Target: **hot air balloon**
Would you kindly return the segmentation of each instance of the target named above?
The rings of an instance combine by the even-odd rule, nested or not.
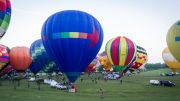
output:
[[[9,65],[5,71],[6,74],[10,74],[16,70],[10,65],[12,64],[9,64]]]
[[[8,53],[5,47],[1,46],[0,47],[0,75],[4,74],[4,73],[6,69],[6,68],[7,67],[3,68],[4,66],[4,64],[5,66],[8,60]]]
[[[10,63],[14,69],[18,72],[21,77],[22,75],[22,73],[25,72],[25,71],[30,65],[32,61],[32,60],[29,53],[29,48],[24,46],[22,47],[18,47],[18,46],[16,47],[12,47],[14,48],[10,49],[10,60],[9,58],[10,62]]]
[[[34,62],[32,62],[29,67],[30,70],[34,75],[36,78],[36,74],[41,70]]]
[[[43,44],[48,54],[55,63],[60,67],[62,66],[62,68],[60,68],[65,74],[69,80],[70,82],[74,83],[78,77],[85,69],[90,63],[98,53],[103,41],[103,31],[101,26],[97,19],[95,18],[91,15],[87,13],[82,11],[72,10],[68,10],[64,11],[58,12],[50,16],[45,22],[42,28],[41,36],[43,41]]]
[[[137,58],[135,62],[131,68],[129,69],[131,73],[135,70],[137,69],[145,63],[147,58],[147,51],[143,48],[139,46],[137,46]]]
[[[106,54],[108,58],[108,59],[113,66],[114,69],[118,72],[120,72],[120,76],[121,76],[123,71],[127,68],[134,59],[136,56],[137,52],[137,48],[135,43],[131,40],[127,38],[122,36],[117,36],[119,37],[116,37],[108,41],[107,45],[106,43],[106,49],[105,47]]]
[[[5,65],[2,66],[4,67],[1,67],[0,71],[0,75],[4,74],[4,73],[7,68],[9,64],[9,54],[10,50],[9,47],[8,47],[4,45],[0,44],[0,47],[4,47],[8,53],[8,60],[7,60]]]
[[[163,51],[162,53],[162,57],[167,66],[172,69],[173,72],[176,73],[180,67],[180,63],[176,60],[169,50],[167,46]]]
[[[173,24],[168,31],[166,38],[166,41],[169,49],[172,54],[177,61],[180,62],[180,47],[179,49],[180,43],[180,20],[179,20]]]
[[[41,39],[39,39],[35,41],[31,44],[30,50],[30,54],[33,61],[38,67],[46,73],[51,73],[49,74],[53,73],[56,69],[58,69],[57,65],[53,62],[49,56],[44,48],[43,44]]]
[[[106,55],[106,52],[104,50],[101,54],[100,52],[99,58],[99,62],[103,67],[106,71],[110,72],[110,71],[112,67],[112,66]]]
[[[137,55],[132,62],[131,61],[130,65],[122,72],[125,73],[132,67],[135,62],[137,58]]]
[[[10,0],[0,0],[0,39],[3,37],[6,32],[8,27],[10,23],[11,13],[11,7]]]
[[[85,70],[85,71],[90,72],[91,72],[95,69],[92,68],[95,66],[97,59],[97,58],[96,56],[93,60],[88,66]]]
[[[145,69],[145,66],[148,60],[148,55],[146,61],[142,66],[141,66],[137,69],[141,71],[143,69]]]

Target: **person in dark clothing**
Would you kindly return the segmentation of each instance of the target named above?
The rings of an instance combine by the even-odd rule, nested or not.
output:
[[[122,78],[120,81],[122,85]]]
[[[103,99],[103,95],[102,97],[103,93],[102,89],[100,89],[101,97],[101,99]]]
[[[81,83],[83,80],[83,78],[81,78]]]

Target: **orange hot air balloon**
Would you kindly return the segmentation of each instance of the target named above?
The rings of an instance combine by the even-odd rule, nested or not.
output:
[[[11,49],[10,50],[10,63],[15,70],[19,73],[23,73],[30,65],[32,61],[31,56],[30,58],[29,48],[27,47],[22,46],[24,47],[14,47]]]

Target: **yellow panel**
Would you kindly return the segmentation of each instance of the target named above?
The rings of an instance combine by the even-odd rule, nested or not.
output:
[[[79,38],[79,32],[69,32],[70,36],[70,38]]]
[[[172,54],[176,59],[179,63],[180,61],[180,46],[179,48],[180,44],[180,41],[175,41],[175,38],[180,36],[180,25],[176,25],[180,22],[180,20],[178,21],[172,25],[168,31],[166,38],[166,41],[169,49]]]
[[[120,42],[121,46],[120,44],[121,48],[121,52],[120,55],[121,53],[120,59],[119,66],[124,66],[126,58],[126,53],[127,55],[126,50],[126,41],[124,37],[122,37],[120,38]]]
[[[112,65],[114,65],[113,61],[112,60],[110,51],[111,49],[111,45],[113,41],[115,38],[112,39],[107,43],[106,48],[106,53],[109,60]],[[117,38],[117,37],[116,36],[116,38]]]

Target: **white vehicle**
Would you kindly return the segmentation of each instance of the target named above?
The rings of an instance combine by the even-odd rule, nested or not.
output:
[[[51,84],[49,83],[54,82],[58,83],[54,80],[45,79],[44,82],[46,84]]]
[[[113,74],[108,74],[108,79],[116,79],[120,76],[119,75]]]
[[[30,80],[28,81],[35,81],[35,78],[33,77],[28,79]]]
[[[150,80],[150,84],[153,85],[159,85],[159,81],[157,80]]]
[[[57,82],[51,82],[50,84],[51,88],[57,87],[56,86]]]
[[[67,87],[61,83],[56,83],[56,87],[55,85],[56,89],[61,89],[59,90],[66,89],[67,89]]]
[[[160,76],[164,76],[164,73],[159,73]]]

